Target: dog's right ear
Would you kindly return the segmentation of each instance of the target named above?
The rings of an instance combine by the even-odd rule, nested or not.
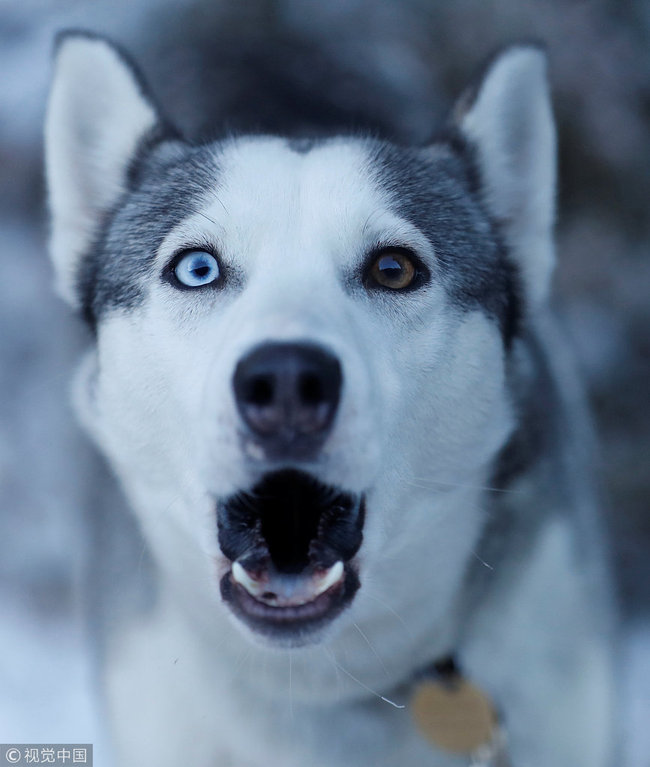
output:
[[[79,303],[76,287],[79,262],[92,246],[104,220],[126,189],[129,167],[143,141],[154,134],[161,124],[158,110],[146,92],[135,68],[115,46],[103,38],[83,32],[65,32],[57,40],[54,76],[46,115],[45,142],[46,175],[51,219],[51,237],[50,248],[59,293],[76,309]]]

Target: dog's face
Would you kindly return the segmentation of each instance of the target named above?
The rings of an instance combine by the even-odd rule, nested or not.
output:
[[[118,471],[160,562],[182,578],[194,570],[249,634],[275,644],[297,645],[319,641],[331,627],[344,621],[349,604],[362,611],[366,582],[406,600],[418,596],[423,553],[439,566],[436,581],[442,603],[461,574],[481,523],[480,509],[465,508],[450,520],[450,497],[470,502],[512,429],[512,410],[506,374],[511,348],[521,326],[522,305],[539,302],[547,278],[551,204],[542,188],[533,204],[520,177],[535,174],[539,160],[530,154],[530,141],[539,141],[539,114],[550,120],[543,86],[526,98],[524,86],[543,82],[543,64],[537,51],[517,49],[498,66],[459,118],[456,139],[413,151],[361,137],[298,142],[268,137],[242,137],[195,148],[161,131],[158,116],[117,53],[102,40],[73,36],[62,45],[48,118],[48,167],[53,215],[53,254],[63,291],[96,328],[96,344],[83,369],[79,389],[83,419]],[[515,159],[526,168],[491,168],[493,155],[501,150],[494,112],[515,90],[533,117],[515,119]],[[95,67],[95,88],[75,75],[81,56]],[[488,173],[501,173],[505,193],[494,197]],[[71,163],[86,154],[83,183]],[[104,143],[107,160],[97,159]]]

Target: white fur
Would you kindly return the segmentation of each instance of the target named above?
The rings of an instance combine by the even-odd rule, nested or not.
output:
[[[498,58],[489,69],[471,107],[460,119],[460,127],[476,148],[483,182],[486,188],[486,201],[496,219],[503,224],[511,248],[519,266],[527,296],[534,309],[547,298],[554,261],[552,232],[555,206],[556,157],[556,137],[546,75],[546,58],[541,51],[530,47],[514,47]]]
[[[113,48],[103,40],[81,36],[70,36],[63,41],[56,57],[56,66],[46,118],[45,135],[46,171],[52,220],[50,251],[56,270],[58,292],[73,306],[78,306],[75,281],[79,261],[92,245],[103,219],[125,190],[126,173],[138,143],[157,122],[155,110],[143,97],[129,69]]]

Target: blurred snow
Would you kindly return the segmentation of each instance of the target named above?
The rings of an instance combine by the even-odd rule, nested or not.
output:
[[[105,740],[93,691],[91,663],[79,616],[59,611],[43,616],[19,595],[4,588],[0,593],[0,602],[3,606],[3,618],[0,630],[0,743],[93,743],[96,751],[95,767],[109,766],[103,748]]]
[[[459,0],[453,4],[435,0],[304,0],[230,2],[214,0],[178,3],[172,0],[31,0],[0,4],[0,282],[0,741],[94,742],[99,750],[96,765],[110,767],[103,743],[78,597],[86,555],[86,522],[98,484],[105,480],[72,418],[68,395],[72,369],[87,339],[84,330],[53,294],[45,244],[41,135],[54,32],[63,27],[81,27],[105,32],[125,44],[142,63],[173,118],[197,133],[229,99],[229,69],[210,77],[205,62],[219,68],[221,51],[232,54],[234,39],[247,34],[247,55],[283,28],[342,63],[350,78],[384,79],[385,93],[377,116],[399,122],[405,137],[424,138],[442,115],[449,94],[463,85],[479,63],[494,47],[520,37],[542,37],[548,44],[560,136],[559,293],[588,384],[602,438],[603,476],[611,502],[610,515],[627,624],[621,672],[627,767],[650,767],[650,512],[650,407],[650,210],[650,3],[634,0],[617,5],[605,0],[568,4],[562,0]],[[348,102],[366,96],[349,85]]]

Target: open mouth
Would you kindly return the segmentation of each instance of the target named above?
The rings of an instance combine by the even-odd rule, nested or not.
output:
[[[220,548],[231,563],[231,569],[222,578],[220,584],[222,597],[237,617],[255,631],[268,637],[294,645],[308,642],[310,636],[333,620],[352,600],[359,586],[359,579],[353,560],[361,545],[365,508],[364,498],[322,483],[307,473],[294,470],[285,470],[267,474],[251,491],[237,494],[219,502],[217,516]]]

